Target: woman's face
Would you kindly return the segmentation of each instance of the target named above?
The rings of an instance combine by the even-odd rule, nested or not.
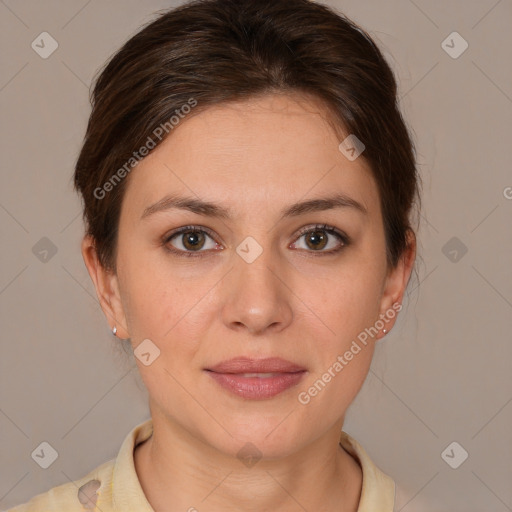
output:
[[[233,455],[248,441],[269,457],[290,454],[328,432],[339,432],[346,410],[358,392],[368,372],[376,336],[361,334],[375,325],[390,330],[410,272],[410,264],[387,272],[384,231],[377,186],[363,158],[349,159],[338,149],[341,141],[327,123],[318,103],[300,97],[269,95],[258,99],[214,107],[182,120],[168,138],[131,172],[122,207],[118,237],[117,274],[106,278],[107,285],[98,284],[104,310],[122,338],[130,337],[134,348],[145,354],[136,361],[149,394],[153,417],[163,418],[202,442]],[[255,366],[231,365],[211,371],[218,364],[235,358],[257,359]],[[296,367],[259,365],[258,359],[281,358]],[[173,232],[187,225],[197,231],[177,235]],[[332,205],[328,201],[345,197],[348,205]],[[175,206],[161,201],[172,196]],[[345,243],[332,229],[349,238]],[[91,267],[84,244],[84,256]]]

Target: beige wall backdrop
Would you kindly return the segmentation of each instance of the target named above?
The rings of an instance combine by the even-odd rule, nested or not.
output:
[[[512,512],[512,160],[511,153],[512,93],[512,0],[451,1],[439,0],[332,0],[327,3],[357,21],[375,37],[398,75],[403,113],[414,132],[424,187],[419,243],[418,278],[412,279],[398,324],[378,346],[369,376],[348,414],[344,429],[361,442],[375,462],[396,480],[396,510],[406,512]],[[6,509],[52,487],[78,478],[116,455],[123,439],[135,425],[149,417],[146,394],[132,359],[118,354],[80,253],[82,230],[80,203],[71,186],[72,171],[90,112],[88,97],[92,77],[105,60],[158,10],[179,4],[162,0],[1,0],[1,173],[0,214],[1,238],[0,295],[1,323],[0,394],[0,508]],[[45,440],[59,455],[47,470],[40,467],[30,455]]]

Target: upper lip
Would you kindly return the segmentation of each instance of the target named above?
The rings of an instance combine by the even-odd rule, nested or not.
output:
[[[218,373],[229,373],[233,374],[244,373],[293,373],[307,370],[301,366],[281,358],[273,357],[274,358],[255,359],[244,357],[239,357],[221,362],[211,367],[205,369],[211,371]]]

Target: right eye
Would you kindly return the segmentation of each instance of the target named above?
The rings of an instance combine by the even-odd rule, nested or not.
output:
[[[171,252],[180,256],[190,257],[191,256],[202,256],[200,253],[210,250],[217,250],[223,247],[213,240],[211,232],[206,228],[195,226],[185,226],[175,230],[166,236],[163,243],[166,249]],[[210,245],[208,248],[208,239],[210,239]]]

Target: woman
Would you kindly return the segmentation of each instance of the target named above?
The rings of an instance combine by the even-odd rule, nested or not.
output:
[[[409,218],[419,186],[412,141],[397,106],[395,78],[378,48],[363,30],[325,6],[304,0],[208,0],[189,3],[164,13],[129,40],[110,61],[96,81],[91,115],[75,171],[75,185],[83,199],[86,232],[82,245],[83,257],[113,334],[130,342],[149,395],[151,419],[131,430],[117,456],[79,480],[51,489],[12,511],[199,511],[203,510],[392,512],[394,503],[394,481],[374,464],[357,440],[342,431],[346,411],[360,389],[369,370],[375,343],[393,328],[414,264],[417,246]]]

